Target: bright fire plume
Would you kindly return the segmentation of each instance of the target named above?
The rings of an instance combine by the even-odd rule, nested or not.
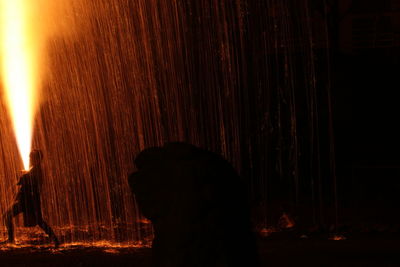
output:
[[[22,158],[25,170],[29,170],[29,155],[31,148],[33,126],[39,87],[39,75],[38,71],[39,67],[40,49],[39,35],[37,31],[38,23],[41,17],[34,17],[34,1],[24,0],[0,0],[0,16],[1,22],[0,26],[1,42],[1,67],[3,83],[7,100],[7,104],[12,121],[19,151]]]

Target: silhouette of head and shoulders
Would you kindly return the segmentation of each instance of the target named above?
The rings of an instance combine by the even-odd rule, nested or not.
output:
[[[152,221],[154,230],[153,250],[155,262],[155,266],[211,266],[256,266],[255,245],[251,231],[249,213],[246,200],[246,190],[243,182],[232,166],[220,155],[192,145],[183,143],[168,143],[161,147],[153,147],[144,150],[136,157],[135,161],[138,171],[129,176],[129,183],[144,216]]]
[[[39,150],[33,150],[30,154],[30,164],[31,168],[22,175],[19,180],[17,184],[21,186],[20,191],[20,193],[39,194],[40,187],[42,182],[42,171],[41,164],[43,156],[42,152]]]

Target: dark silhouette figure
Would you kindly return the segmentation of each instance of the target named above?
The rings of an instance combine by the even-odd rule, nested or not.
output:
[[[169,143],[162,147],[149,148],[141,152],[134,161],[139,171],[129,175],[129,183],[144,216],[151,220],[154,228],[153,253],[154,266],[173,267],[249,267],[257,265],[257,257],[255,241],[251,230],[249,212],[246,201],[246,191],[244,185],[230,164],[219,155],[184,143]]]
[[[8,238],[7,243],[14,243],[14,228],[12,218],[23,212],[24,227],[33,227],[37,225],[42,228],[45,232],[55,244],[58,248],[59,242],[53,231],[48,224],[44,221],[42,216],[40,194],[41,190],[42,176],[41,162],[42,158],[42,152],[39,150],[35,150],[30,153],[30,159],[31,169],[20,177],[18,184],[20,188],[17,194],[13,206],[2,216],[8,231]]]

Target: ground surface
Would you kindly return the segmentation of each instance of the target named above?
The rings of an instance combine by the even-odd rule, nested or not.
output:
[[[369,234],[350,237],[345,240],[338,241],[330,240],[324,237],[311,237],[302,239],[291,236],[272,236],[262,239],[259,244],[262,266],[360,266],[400,266],[400,240],[397,235],[385,234]],[[149,267],[151,258],[150,248],[111,247],[85,247],[78,245],[63,246],[56,250],[48,246],[28,246],[22,247],[0,246],[0,266],[39,266],[43,267],[54,266],[75,266],[79,267],[94,266],[110,266],[115,267],[126,266]]]

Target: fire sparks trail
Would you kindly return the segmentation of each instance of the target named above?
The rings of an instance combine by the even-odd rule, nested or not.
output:
[[[64,238],[64,244],[81,242],[87,244],[102,240],[109,242],[135,241],[151,242],[151,225],[141,219],[127,182],[127,174],[134,171],[133,159],[142,149],[169,141],[184,141],[221,153],[246,177],[255,209],[255,222],[263,235],[293,226],[286,218],[279,227],[273,227],[282,210],[274,207],[279,204],[292,213],[313,214],[313,221],[325,226],[331,219],[331,178],[327,152],[329,148],[325,119],[327,56],[324,44],[328,39],[325,33],[321,36],[313,26],[314,20],[325,26],[326,18],[313,18],[310,1],[194,0],[159,1],[137,0],[0,0],[0,71],[5,94],[22,155],[27,168],[35,111],[41,104],[33,141],[45,153],[43,169],[46,174],[42,196],[43,211],[53,229]],[[10,156],[15,149],[1,98],[0,112],[0,215],[7,211],[16,189],[14,175],[20,163]],[[312,203],[312,210],[302,209],[297,200]],[[32,237],[26,234],[26,241]]]
[[[32,15],[32,11],[29,1],[23,0],[0,0],[1,24],[1,53],[3,82],[7,99],[7,103],[12,120],[18,146],[23,162],[25,170],[29,169],[29,155],[31,148],[33,125],[37,96],[38,84],[38,71],[39,48],[35,31],[35,21]]]

